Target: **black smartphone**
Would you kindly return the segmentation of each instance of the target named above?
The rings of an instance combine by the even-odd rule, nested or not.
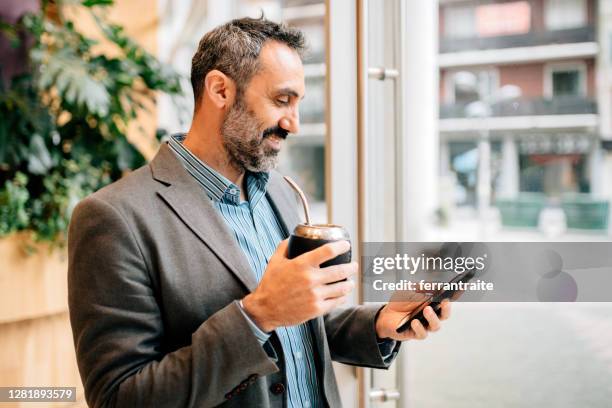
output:
[[[413,320],[419,320],[425,328],[428,326],[428,322],[423,313],[424,309],[430,305],[436,314],[440,315],[441,309],[441,303],[443,299],[450,298],[456,294],[456,290],[449,289],[440,291],[422,302],[413,312],[405,316],[400,322],[396,330],[397,333],[401,333],[409,329]],[[476,269],[474,268],[457,275],[449,283],[468,282],[475,276]]]

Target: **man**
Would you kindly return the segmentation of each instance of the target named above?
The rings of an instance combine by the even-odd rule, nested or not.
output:
[[[237,19],[204,35],[192,62],[192,81],[196,108],[188,135],[178,135],[162,146],[152,162],[84,200],[75,208],[69,233],[69,307],[78,362],[88,404],[93,407],[326,406],[341,406],[331,361],[386,369],[397,353],[402,340],[425,337],[428,331],[417,321],[405,335],[394,333],[399,320],[415,306],[407,303],[339,308],[353,288],[352,276],[358,271],[356,263],[320,268],[320,264],[350,249],[346,241],[329,244],[291,260],[286,257],[287,235],[300,220],[296,196],[273,168],[287,134],[298,134],[299,121],[298,106],[304,95],[304,77],[301,56],[305,44],[301,33],[263,19]],[[437,330],[451,309],[445,302],[440,318],[428,307],[429,330]]]

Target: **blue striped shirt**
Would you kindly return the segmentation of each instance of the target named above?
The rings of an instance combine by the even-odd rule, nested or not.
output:
[[[185,135],[180,134],[170,137],[169,145],[185,168],[198,182],[204,189],[214,205],[227,224],[247,258],[257,281],[261,280],[269,260],[281,240],[286,238],[284,230],[266,195],[266,189],[269,173],[245,173],[248,201],[240,202],[240,188],[200,160],[182,145]],[[324,401],[316,371],[314,341],[313,335],[307,323],[295,326],[281,327],[275,329],[283,348],[288,395],[288,406],[293,407],[321,407]],[[258,328],[245,313],[248,322],[262,345],[268,340],[269,335]]]

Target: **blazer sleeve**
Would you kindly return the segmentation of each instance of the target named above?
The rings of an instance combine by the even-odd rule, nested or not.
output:
[[[91,195],[78,205],[73,214],[69,231],[69,270],[68,275],[69,297],[69,309],[78,366],[84,386],[86,399],[90,407],[188,407],[215,406],[231,398],[236,387],[279,370],[264,350],[250,328],[237,302],[229,304],[202,323],[192,335],[190,345],[165,354],[161,350],[164,328],[158,303],[155,297],[149,271],[135,235],[122,215],[112,204]]]
[[[337,308],[324,317],[326,333],[332,360],[346,364],[365,367],[387,369],[392,363],[400,349],[401,342],[396,342],[395,346],[388,356],[382,356],[375,330],[375,322],[378,312],[384,306],[380,304],[369,304],[352,307]]]

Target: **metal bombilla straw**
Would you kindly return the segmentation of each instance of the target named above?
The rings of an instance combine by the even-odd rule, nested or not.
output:
[[[304,193],[294,180],[287,176],[284,176],[284,178],[289,184],[297,193],[299,196],[302,203],[305,215],[306,221],[305,225],[311,225],[310,212],[309,205]]]

